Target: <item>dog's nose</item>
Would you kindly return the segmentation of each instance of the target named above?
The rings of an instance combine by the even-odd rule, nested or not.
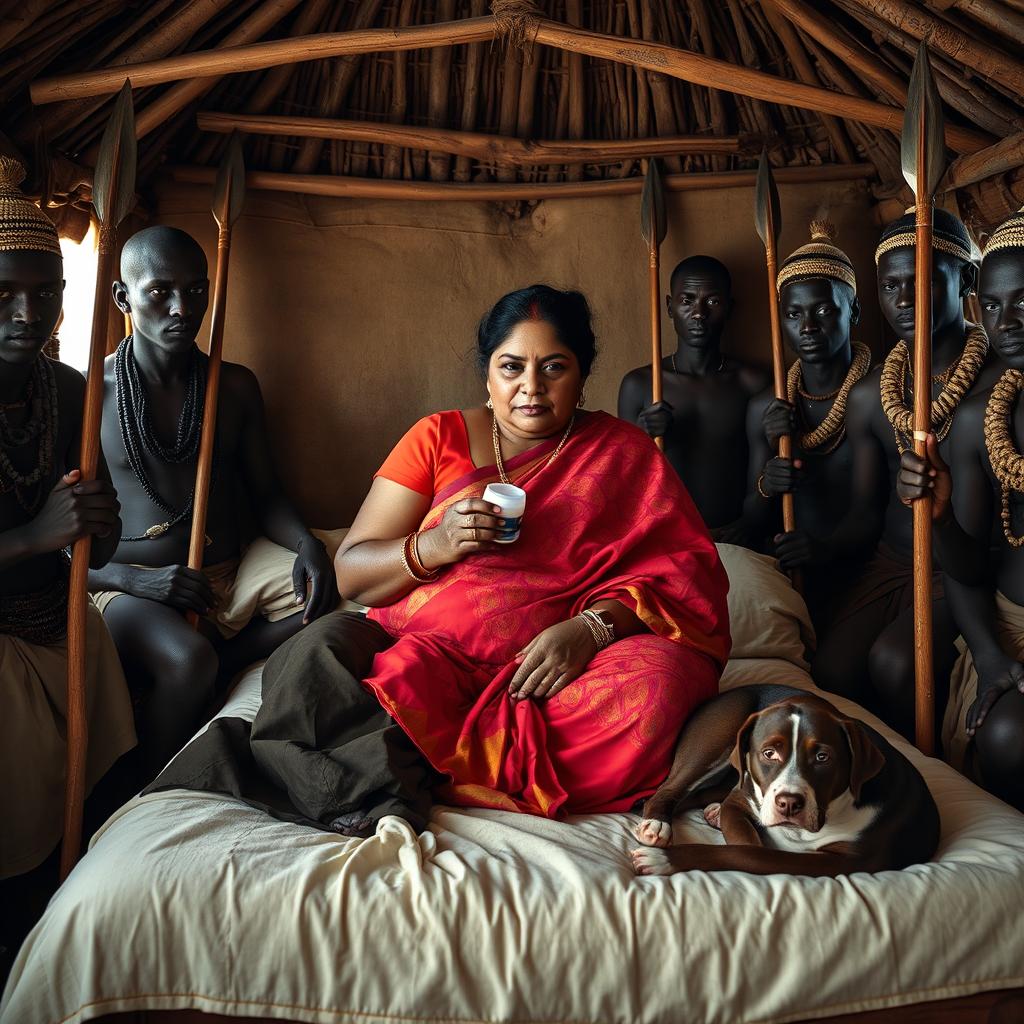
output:
[[[805,805],[804,799],[800,794],[780,792],[775,797],[775,805],[778,811],[786,817],[793,817],[801,812]]]

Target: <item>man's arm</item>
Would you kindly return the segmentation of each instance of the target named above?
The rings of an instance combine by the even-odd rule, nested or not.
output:
[[[331,564],[323,544],[310,533],[281,485],[270,456],[270,446],[264,405],[258,382],[254,374],[244,367],[229,363],[221,380],[228,383],[241,404],[243,415],[240,449],[240,470],[263,533],[272,541],[297,553],[293,574],[297,603],[306,603],[304,621],[308,622],[330,611],[337,602],[337,592]],[[313,586],[306,600],[307,581]]]
[[[647,406],[644,404],[648,396],[649,386],[644,381],[650,379],[650,371],[646,367],[629,372],[622,380],[618,396],[617,413],[619,417],[639,426],[652,437],[665,436],[672,421],[673,406],[665,401]]]

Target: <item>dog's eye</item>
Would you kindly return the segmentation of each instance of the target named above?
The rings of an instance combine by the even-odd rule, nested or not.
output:
[[[764,748],[762,751],[762,757],[766,760],[770,761],[778,758],[778,752],[773,748]]]
[[[815,760],[819,763],[825,763],[829,761],[831,756],[829,751],[824,749],[819,749],[815,756]]]

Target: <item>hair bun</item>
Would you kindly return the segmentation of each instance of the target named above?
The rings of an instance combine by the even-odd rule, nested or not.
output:
[[[837,232],[835,224],[829,220],[825,219],[821,220],[814,220],[810,224],[811,241],[828,242],[830,243],[835,241],[837,237]]]

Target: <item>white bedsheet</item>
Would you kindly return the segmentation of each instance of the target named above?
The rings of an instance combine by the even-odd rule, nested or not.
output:
[[[563,823],[497,811],[436,809],[429,832],[418,838],[400,819],[384,819],[375,837],[359,842],[276,821],[238,802],[208,794],[171,792],[134,800],[109,821],[22,949],[0,1009],[3,1024],[69,1024],[120,1010],[191,1008],[223,1014],[311,1022],[479,1021],[739,1024],[804,1019],[1024,985],[1024,818],[936,761],[925,759],[900,743],[925,773],[942,813],[942,843],[936,862],[910,870],[829,880],[695,873],[636,879],[630,868],[634,815],[585,816]],[[805,671],[781,660],[746,658],[729,664],[726,684],[768,681],[810,685]],[[259,673],[249,673],[223,713],[252,715],[257,707]],[[719,835],[695,820],[685,827],[690,838],[718,842]]]

